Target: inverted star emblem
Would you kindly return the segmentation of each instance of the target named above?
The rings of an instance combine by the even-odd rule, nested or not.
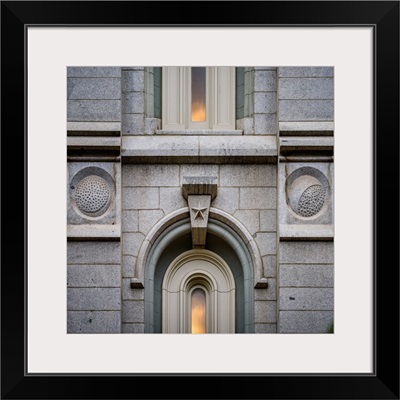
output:
[[[200,207],[200,205],[196,208],[197,207],[192,207],[191,210],[195,213],[194,218],[195,220],[199,218],[205,220],[204,212],[207,210],[207,207],[203,208]]]

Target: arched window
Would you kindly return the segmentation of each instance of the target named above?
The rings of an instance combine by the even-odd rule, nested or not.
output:
[[[206,294],[203,288],[201,287],[195,287],[191,292],[190,299],[191,297],[191,304],[190,308],[191,316],[191,333],[194,334],[202,333],[206,333],[206,329],[207,325],[206,320],[207,316],[206,307]]]
[[[162,333],[235,333],[235,285],[233,275],[229,267],[221,257],[208,250],[190,250],[177,257],[168,268],[163,279],[162,290]]]

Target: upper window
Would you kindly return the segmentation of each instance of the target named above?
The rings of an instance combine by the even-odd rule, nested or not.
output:
[[[206,95],[207,91],[206,78],[207,74],[206,67],[191,67],[191,97],[190,101],[191,111],[191,122],[205,122],[207,114],[206,111]]]
[[[235,130],[235,67],[163,67],[162,89],[163,96],[162,125],[162,130]]]

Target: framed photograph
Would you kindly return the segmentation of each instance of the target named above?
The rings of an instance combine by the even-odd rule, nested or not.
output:
[[[398,137],[399,133],[399,2],[319,2],[218,2],[2,2],[2,6],[2,101],[3,187],[16,187],[15,166],[24,184],[21,196],[14,196],[3,214],[3,227],[15,226],[15,209],[24,223],[23,240],[15,246],[20,229],[3,235],[2,294],[2,399],[88,398],[92,399],[155,398],[399,399]],[[382,198],[387,186],[391,193]]]

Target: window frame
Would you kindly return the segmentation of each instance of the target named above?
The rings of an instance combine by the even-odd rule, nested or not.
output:
[[[235,92],[236,86],[235,67],[218,67],[206,66],[206,122],[195,122],[191,121],[191,67],[162,67],[162,130],[167,131],[204,130],[235,130],[236,122],[236,96]]]
[[[200,287],[206,293],[206,333],[235,333],[235,282],[233,274],[226,262],[218,255],[208,250],[196,250],[188,250],[174,259],[165,272],[162,285],[162,333],[191,333],[191,295],[193,290]]]

